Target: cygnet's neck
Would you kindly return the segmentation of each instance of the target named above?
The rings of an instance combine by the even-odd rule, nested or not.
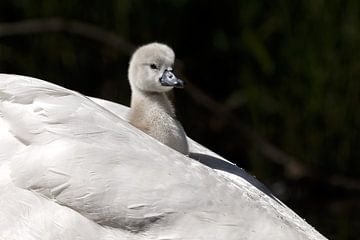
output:
[[[156,109],[159,111],[163,112],[175,118],[175,112],[174,108],[172,104],[165,93],[153,92],[147,92],[139,90],[132,90],[131,105],[131,112],[135,111],[135,112],[139,113],[140,110],[144,115],[146,109]],[[145,110],[144,108],[145,106],[146,108]]]
[[[164,144],[184,154],[188,154],[188,147],[186,135],[181,124],[176,119],[174,107],[165,93],[151,92],[146,92],[136,89],[132,89],[131,106],[130,112],[128,117],[131,124],[153,137]]]

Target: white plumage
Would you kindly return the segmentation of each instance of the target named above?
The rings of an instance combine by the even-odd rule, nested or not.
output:
[[[244,239],[326,239],[264,189],[260,183],[229,162],[193,141],[189,139],[190,156],[197,160],[192,159],[164,145],[133,126],[124,120],[129,111],[126,107],[99,99],[89,98],[80,94],[41,80],[21,76],[0,74],[0,240],[25,239],[58,239],[62,240],[79,239],[128,239],[132,240],[217,239],[235,240]]]

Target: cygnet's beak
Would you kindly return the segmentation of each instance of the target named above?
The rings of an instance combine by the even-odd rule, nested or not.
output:
[[[179,88],[183,88],[184,86],[184,81],[181,81],[183,80],[177,78],[172,71],[168,70],[165,70],[163,74],[160,79],[160,82],[162,86],[167,86]]]

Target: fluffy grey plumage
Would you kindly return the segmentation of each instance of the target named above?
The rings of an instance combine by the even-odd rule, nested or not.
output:
[[[166,71],[171,72],[175,57],[173,50],[164,44],[152,43],[147,45],[143,46],[136,50],[131,59],[129,66],[128,76],[132,92],[131,106],[131,110],[128,117],[130,123],[148,134],[164,144],[186,155],[189,153],[185,132],[180,122],[176,119],[174,107],[165,93],[177,86],[167,84],[165,87],[160,80]],[[174,74],[172,79],[176,78]]]

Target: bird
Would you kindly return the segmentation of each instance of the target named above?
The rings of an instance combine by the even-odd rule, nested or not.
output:
[[[167,46],[156,43],[139,48],[130,60],[129,79],[132,91],[144,91],[140,93],[133,93],[131,108],[105,100],[89,97],[82,94],[39,79],[20,75],[0,74],[0,239],[53,239],[68,240],[73,239],[180,240],[225,239],[229,240],[250,239],[327,239],[264,188],[257,180],[235,165],[187,137],[179,123],[173,127],[187,138],[174,141],[163,141],[174,136],[159,137],[158,132],[170,121],[177,121],[173,115],[172,104],[159,113],[166,116],[156,130],[143,129],[136,120],[134,112],[140,99],[153,91],[161,96],[156,98],[152,104],[161,104],[167,101],[163,94],[174,86],[183,84],[174,77],[170,78],[173,59],[172,50]],[[165,59],[170,56],[169,61],[141,61],[148,59]],[[142,81],[138,81],[137,74],[144,77]],[[160,81],[170,81],[168,86]],[[148,120],[147,124],[159,124]],[[152,119],[144,113],[143,118]],[[136,94],[143,94],[138,100]]]
[[[186,134],[180,122],[176,118],[174,108],[166,93],[175,88],[184,88],[184,83],[181,79],[177,78],[173,72],[173,66],[175,58],[175,54],[171,48],[164,44],[156,43],[151,43],[138,48],[133,54],[129,64],[128,77],[130,83],[132,95],[131,100],[131,106],[128,118],[129,122],[133,125],[164,144],[186,155],[189,155],[188,144],[186,138]]]

